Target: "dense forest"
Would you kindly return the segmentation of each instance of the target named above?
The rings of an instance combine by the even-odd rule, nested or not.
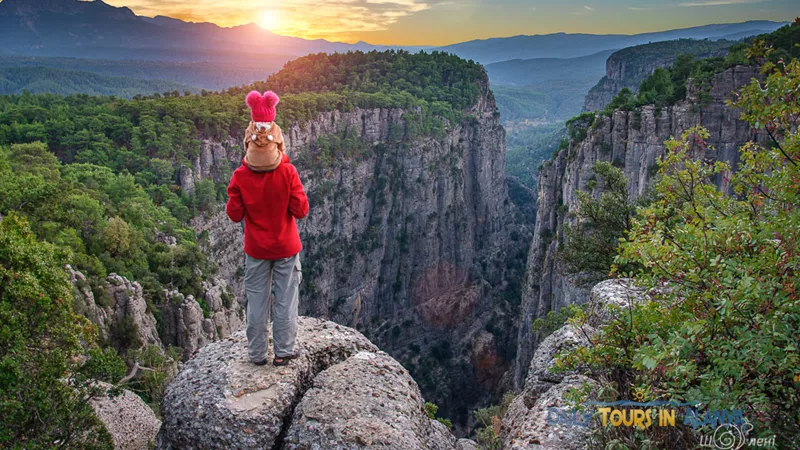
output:
[[[171,92],[175,90],[199,92],[199,89],[177,83],[160,80],[145,80],[127,77],[109,76],[100,75],[89,72],[47,68],[43,67],[20,67],[16,68],[0,68],[0,95],[11,94],[21,94],[24,90],[33,93],[51,93],[61,95],[77,94],[81,93],[91,95],[113,95],[118,97],[129,98],[138,95],[148,95],[158,92]]]
[[[107,274],[116,273],[139,282],[158,321],[158,307],[172,299],[165,298],[164,289],[195,295],[205,311],[199,284],[216,270],[199,249],[199,238],[189,224],[191,218],[210,211],[225,200],[225,185],[206,180],[197,182],[192,196],[181,190],[178,182],[181,169],[200,153],[201,139],[239,136],[249,120],[243,94],[251,89],[274,89],[282,95],[277,122],[286,128],[333,109],[350,110],[356,107],[405,107],[410,120],[418,116],[416,133],[434,133],[470,116],[466,109],[478,99],[484,75],[479,65],[442,53],[360,52],[334,56],[314,55],[295,61],[266,81],[221,92],[194,94],[176,91],[127,99],[114,96],[31,94],[0,96],[0,244],[0,336],[0,416],[9,421],[0,434],[0,448],[20,440],[33,449],[55,440],[77,438],[69,435],[76,427],[87,431],[88,448],[107,448],[107,436],[92,420],[85,403],[77,402],[75,394],[85,395],[90,386],[77,379],[73,391],[56,381],[66,370],[113,382],[124,374],[125,365],[113,350],[100,350],[110,343],[99,341],[91,326],[73,313],[70,284],[63,270],[65,263],[84,273],[99,305],[112,301],[104,294]],[[45,329],[52,330],[54,343],[68,342],[58,354],[41,353],[30,343]],[[19,390],[42,390],[43,395],[22,402],[15,398]],[[332,139],[320,151],[338,154],[331,146],[350,144]],[[36,289],[26,291],[17,279],[29,280]],[[73,427],[60,427],[77,410]],[[36,417],[47,417],[54,426],[37,424]],[[82,352],[91,350],[93,356],[82,366]],[[31,307],[38,301],[49,309]],[[164,237],[174,238],[174,245],[168,245]]]

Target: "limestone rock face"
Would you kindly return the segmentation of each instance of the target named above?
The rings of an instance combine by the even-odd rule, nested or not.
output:
[[[305,352],[286,367],[256,366],[247,360],[246,340],[241,332],[227,339],[208,344],[186,363],[167,387],[162,407],[164,421],[156,445],[157,449],[262,449],[266,448],[319,449],[383,448],[404,449],[455,449],[455,438],[426,416],[418,386],[402,366],[377,348],[357,331],[324,320],[300,317],[297,345]]]
[[[590,379],[581,375],[571,375],[564,378],[562,382],[554,384],[545,383],[539,384],[534,384],[512,402],[504,417],[501,430],[502,450],[581,450],[585,448],[589,428],[547,424],[548,408],[559,408],[569,406],[564,397],[572,388],[580,388],[587,383],[591,386],[594,382]]]
[[[183,355],[186,359],[208,342],[227,337],[244,326],[245,320],[244,313],[236,301],[232,291],[224,280],[214,278],[203,282],[203,298],[209,309],[209,318],[205,317],[202,307],[193,296],[184,296],[176,291],[165,292],[165,297],[169,299],[167,304],[158,306],[161,312],[161,328],[157,327],[155,316],[148,308],[141,285],[117,274],[112,274],[107,277],[103,292],[110,300],[110,305],[104,306],[98,304],[85,276],[78,271],[69,268],[70,274],[75,290],[75,308],[97,326],[101,338],[116,345],[113,329],[124,321],[134,324],[137,331],[136,337],[142,346],[152,345],[163,348],[168,345],[183,347]]]
[[[419,389],[406,370],[392,358],[382,353],[360,352],[346,360],[327,369],[314,378],[311,388],[304,395],[295,410],[285,441],[285,449],[325,449],[336,450],[378,448],[404,450],[439,449],[453,449],[456,440],[446,429],[442,433],[437,426],[442,424],[427,418]]]
[[[103,396],[92,398],[90,403],[96,415],[103,423],[111,435],[114,443],[114,448],[118,450],[139,450],[149,448],[149,444],[154,443],[161,423],[150,408],[139,396],[128,390],[123,390],[121,394],[115,397]],[[105,383],[97,383],[107,391],[111,386]]]
[[[585,440],[588,430],[583,428],[551,424],[547,421],[549,408],[568,406],[564,396],[571,389],[581,387],[585,384],[596,386],[595,382],[585,376],[574,373],[563,373],[555,374],[550,371],[554,364],[556,356],[564,351],[589,344],[588,336],[594,335],[594,329],[588,326],[578,329],[570,325],[566,325],[544,339],[537,349],[532,359],[523,391],[513,400],[502,420],[501,432],[502,448],[508,450],[538,449],[543,450],[579,450],[584,448]]]
[[[682,50],[678,48],[669,49],[664,48],[665,43],[653,43],[620,50],[610,55],[606,62],[606,74],[588,93],[585,98],[584,111],[598,111],[606,107],[623,88],[627,88],[636,93],[640,84],[658,68],[670,66],[677,58],[679,54],[691,53],[697,58],[705,58],[713,56],[723,56],[727,54],[727,46],[712,47],[700,52]]]
[[[569,149],[562,151],[551,161],[545,163],[538,177],[538,209],[532,242],[529,249],[518,323],[517,358],[514,373],[514,386],[521,389],[530,361],[540,340],[530,326],[536,318],[543,317],[550,311],[556,311],[567,305],[585,303],[589,298],[589,290],[578,283],[576,278],[564,275],[557,258],[558,242],[563,239],[563,223],[572,220],[569,215],[578,208],[577,192],[586,190],[593,177],[592,166],[599,161],[610,161],[622,169],[628,181],[628,198],[636,198],[646,193],[656,172],[657,160],[667,151],[664,142],[672,136],[679,137],[683,131],[700,123],[710,131],[709,143],[713,150],[708,150],[706,157],[729,162],[736,167],[739,147],[753,138],[762,139],[748,124],[739,119],[739,111],[725,105],[725,101],[732,98],[734,92],[761,75],[758,67],[737,66],[713,76],[707,102],[700,103],[698,90],[690,83],[687,88],[687,100],[657,110],[652,106],[646,106],[637,111],[615,111],[611,117],[601,117],[598,124],[590,128],[584,140],[571,143]],[[718,183],[724,190],[730,188],[720,176]],[[599,187],[592,194],[599,195]]]
[[[152,313],[148,311],[147,304],[143,296],[142,286],[137,282],[132,282],[126,278],[116,274],[110,274],[107,279],[108,285],[108,295],[114,300],[114,321],[118,323],[127,317],[137,328],[140,341],[142,345],[152,345],[161,346],[161,342],[157,331],[155,318]]]
[[[110,327],[113,320],[111,308],[103,308],[96,303],[95,297],[87,280],[83,273],[74,269],[70,266],[67,266],[72,284],[73,284],[75,301],[75,312],[88,318],[92,323],[96,324],[98,329],[100,338],[107,341],[110,340]]]

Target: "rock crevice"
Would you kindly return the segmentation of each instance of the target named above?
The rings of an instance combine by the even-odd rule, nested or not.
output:
[[[298,342],[303,354],[285,367],[257,366],[247,361],[246,340],[241,332],[225,340],[208,344],[186,363],[167,387],[162,406],[163,424],[157,440],[156,449],[349,449],[368,448],[440,450],[455,449],[456,439],[440,424],[427,418],[419,389],[406,370],[392,358],[382,352],[357,331],[324,320],[300,317]]]

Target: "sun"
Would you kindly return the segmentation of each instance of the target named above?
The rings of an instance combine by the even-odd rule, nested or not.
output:
[[[261,27],[271,31],[277,27],[278,23],[278,13],[274,11],[266,11],[261,14],[261,16],[259,24]]]

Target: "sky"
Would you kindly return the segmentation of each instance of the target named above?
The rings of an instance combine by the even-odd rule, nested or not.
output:
[[[789,21],[800,14],[800,2],[793,0],[558,0],[354,0],[333,1],[312,0],[104,0],[115,6],[129,6],[136,14],[145,16],[164,15],[194,22],[212,22],[222,26],[231,26],[254,23],[277,34],[312,39],[320,38],[350,43],[361,41],[377,44],[412,45],[443,45],[470,40],[526,34],[544,34],[556,32],[606,34],[631,34],[703,25],[711,23],[727,23],[754,20]]]

